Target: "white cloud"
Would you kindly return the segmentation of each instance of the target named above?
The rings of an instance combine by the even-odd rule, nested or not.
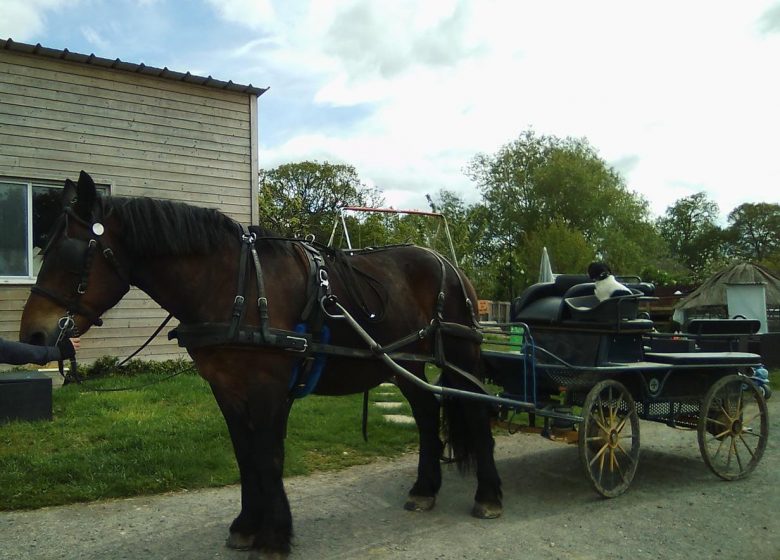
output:
[[[388,190],[399,207],[405,195],[413,206],[424,205],[424,195],[445,187],[459,191],[468,200],[475,201],[474,187],[461,170],[479,152],[493,153],[531,126],[537,133],[588,138],[604,159],[621,171],[629,187],[647,197],[657,215],[681,196],[704,190],[726,212],[745,201],[779,201],[780,169],[775,152],[780,121],[780,76],[775,69],[780,58],[780,4],[775,0],[747,0],[737,3],[703,1],[635,3],[621,0],[534,2],[496,0],[206,0],[217,15],[235,35],[225,35],[223,52],[204,51],[190,41],[199,34],[192,29],[178,39],[177,51],[187,53],[187,69],[228,79],[272,86],[260,100],[261,166],[303,159],[341,161],[355,165],[363,179]],[[47,11],[62,5],[56,0],[0,0],[0,31],[21,41],[39,36]],[[103,42],[109,36],[83,5],[81,9],[85,37],[109,57],[128,58]],[[151,10],[161,8],[155,1],[137,0]]]
[[[228,21],[237,24],[246,26],[255,29],[265,28],[271,25],[274,19],[274,11],[273,6],[270,0],[207,0],[210,5],[216,10],[219,16]]]
[[[768,8],[762,15],[757,23],[760,31],[764,33],[780,33],[780,3]]]
[[[91,26],[83,25],[85,26],[81,26],[81,32],[82,34],[89,44],[104,52],[108,52],[110,49],[110,43],[102,37],[100,33]]]
[[[408,0],[391,2],[354,2],[346,8],[337,12],[323,39],[323,50],[340,60],[350,76],[359,79],[368,75],[377,74],[385,78],[396,76],[415,65],[434,66],[454,66],[477,47],[468,44],[464,31],[467,27],[470,9],[468,3],[462,0],[443,1],[423,3]]]
[[[779,59],[780,43],[755,32],[767,2],[748,2],[747,9],[707,2],[635,4],[622,2],[590,3],[444,2],[437,11],[417,12],[413,3],[340,2],[310,36],[308,48],[328,55],[328,69],[313,101],[333,107],[375,103],[375,112],[336,139],[307,133],[273,149],[276,160],[324,153],[354,164],[378,183],[400,191],[429,192],[437,187],[458,188],[468,197],[473,189],[461,170],[478,151],[492,153],[531,125],[539,133],[588,138],[608,162],[633,164],[621,168],[629,186],[650,200],[653,212],[660,214],[679,197],[703,190],[719,202],[724,213],[748,199],[774,200],[780,176],[771,153],[780,118],[774,108],[780,89],[773,62]],[[440,42],[430,38],[445,27],[449,34]]]
[[[13,39],[22,42],[26,42],[31,40],[45,29],[45,11],[60,7],[66,4],[66,0],[3,0],[0,4],[0,37]]]

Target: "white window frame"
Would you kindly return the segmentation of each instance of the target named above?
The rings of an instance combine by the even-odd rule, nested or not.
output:
[[[0,275],[0,285],[7,285],[11,284],[22,285],[35,284],[37,277],[34,273],[34,263],[35,249],[32,242],[33,238],[33,191],[34,187],[54,188],[64,189],[64,185],[60,182],[45,180],[22,179],[18,178],[0,176],[0,183],[9,183],[19,185],[25,185],[26,189],[27,209],[27,230],[26,234],[27,242],[27,275],[23,276],[6,276]],[[99,192],[104,195],[110,194],[110,185],[96,185]]]

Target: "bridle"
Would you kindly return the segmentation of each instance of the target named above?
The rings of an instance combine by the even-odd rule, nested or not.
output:
[[[126,284],[130,285],[129,276],[117,259],[112,249],[105,243],[103,236],[105,229],[102,223],[92,215],[92,221],[88,222],[76,214],[69,205],[64,211],[54,228],[54,233],[42,253],[44,256],[51,251],[54,242],[60,235],[65,238],[60,242],[63,255],[61,264],[68,270],[78,276],[79,280],[72,296],[63,296],[46,288],[37,285],[31,286],[31,292],[44,297],[64,308],[66,312],[58,321],[59,332],[57,342],[61,341],[66,335],[71,336],[79,334],[75,331],[75,316],[79,314],[95,326],[102,326],[103,322],[98,313],[88,308],[80,299],[87,292],[90,273],[96,254],[101,254],[111,266],[114,271]],[[90,233],[88,240],[68,236],[68,226],[71,219],[85,227]]]
[[[79,336],[74,317],[79,315],[85,318],[94,326],[102,326],[103,321],[97,313],[87,307],[80,299],[87,292],[90,273],[95,256],[100,253],[117,276],[129,287],[131,283],[129,274],[116,258],[114,252],[104,239],[105,228],[100,219],[95,217],[94,212],[90,215],[91,221],[84,220],[68,205],[53,228],[53,233],[42,254],[45,255],[50,252],[56,240],[61,237],[59,253],[64,253],[59,264],[72,273],[78,275],[79,280],[72,295],[67,297],[37,285],[32,286],[31,291],[52,301],[65,309],[65,315],[58,320],[57,325],[59,330],[55,346],[65,338]],[[133,353],[117,364],[120,368],[147,346],[159,333],[171,319],[173,315],[169,314],[149,338]],[[89,239],[74,238],[67,234],[70,219],[85,227],[89,234]],[[65,376],[63,361],[59,360],[59,370],[66,382],[70,379],[82,383],[77,371],[77,364],[74,356],[71,360],[71,369],[69,375]],[[109,391],[128,390],[145,386],[140,386],[117,389],[93,389],[97,391]],[[166,380],[181,373],[182,369],[165,378]]]

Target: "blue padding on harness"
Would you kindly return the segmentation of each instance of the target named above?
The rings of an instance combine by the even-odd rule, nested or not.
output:
[[[309,373],[303,381],[299,380],[303,361],[299,362],[294,366],[293,371],[289,385],[290,397],[296,399],[308,396],[316,388],[328,356],[321,354],[314,354],[312,359],[314,360]],[[322,327],[320,343],[327,344],[330,342],[330,333],[329,329],[326,325]],[[307,324],[301,323],[294,327],[296,333],[303,334],[307,332]]]

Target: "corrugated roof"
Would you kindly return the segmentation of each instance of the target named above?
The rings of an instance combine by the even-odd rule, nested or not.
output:
[[[260,88],[250,85],[245,85],[215,79],[211,76],[205,77],[194,75],[189,72],[183,73],[170,70],[166,67],[159,68],[123,61],[118,58],[114,60],[98,57],[93,54],[88,55],[72,52],[67,49],[62,50],[43,47],[40,43],[33,45],[14,41],[10,39],[0,39],[0,49],[64,60],[94,66],[145,75],[219,89],[261,96],[269,88]]]

